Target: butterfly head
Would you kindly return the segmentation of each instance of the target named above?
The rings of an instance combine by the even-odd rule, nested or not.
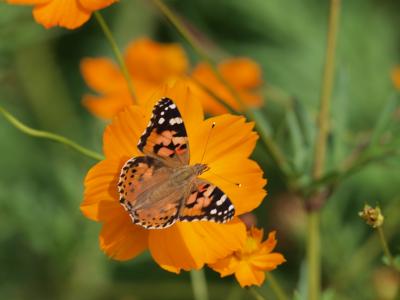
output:
[[[209,170],[210,168],[205,164],[195,164],[193,167],[193,171],[196,175],[200,175]]]

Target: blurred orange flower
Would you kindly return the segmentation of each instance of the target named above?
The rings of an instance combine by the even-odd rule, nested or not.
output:
[[[246,243],[244,244],[243,248],[222,259],[215,263],[210,265],[211,268],[220,273],[221,277],[223,277],[234,274],[239,283],[242,287],[254,285],[260,286],[265,281],[265,272],[273,270],[279,265],[286,261],[282,254],[273,251],[276,245],[275,232],[270,232],[266,241],[262,242],[263,236],[263,229],[252,228],[248,232]]]
[[[392,71],[391,75],[392,81],[394,85],[397,90],[400,90],[400,66],[396,66]]]
[[[253,106],[260,106],[262,103],[262,96],[255,90],[262,85],[261,69],[257,63],[250,59],[246,58],[235,58],[222,62],[217,66],[223,78],[234,88],[236,93],[239,95],[246,105]],[[209,90],[228,105],[236,110],[240,110],[240,106],[232,94],[221,81],[216,76],[209,65],[205,63],[199,63],[191,75],[202,86]],[[195,89],[196,95],[201,100],[206,111],[215,114],[220,114],[228,112],[227,108],[217,101],[208,93],[202,89]]]
[[[184,50],[177,44],[164,44],[158,43],[146,38],[141,38],[131,43],[126,50],[125,57],[125,61],[133,82],[137,99],[136,102],[144,101],[158,87],[169,79],[184,75],[188,68],[188,62]],[[119,69],[117,65],[107,58],[87,58],[81,61],[81,72],[86,82],[98,95],[85,95],[83,98],[83,104],[90,112],[99,117],[105,119],[110,119],[125,107],[133,103],[126,81]]]
[[[38,23],[43,25],[46,29],[56,26],[60,26],[69,29],[75,29],[85,23],[90,17],[93,12],[106,7],[117,1],[118,0],[6,0],[9,4],[30,5],[34,5],[33,14],[34,18]]]
[[[201,104],[192,96],[187,82],[177,81],[157,90],[147,101],[139,100],[140,106],[132,105],[117,114],[110,125],[106,128],[103,138],[105,159],[93,167],[86,176],[84,200],[81,206],[82,213],[90,219],[101,222],[103,226],[100,235],[100,246],[107,255],[118,260],[128,260],[148,249],[156,262],[163,268],[169,271],[179,273],[181,269],[186,270],[202,268],[204,264],[213,263],[229,254],[242,248],[246,238],[245,225],[236,217],[258,207],[266,193],[263,188],[266,183],[259,165],[248,158],[255,146],[257,135],[252,129],[254,124],[245,122],[245,118],[226,114],[205,120]],[[235,217],[230,223],[222,224],[204,221],[196,222],[177,222],[170,227],[163,229],[149,229],[133,224],[128,214],[120,204],[117,185],[121,169],[128,159],[141,155],[136,145],[149,120],[154,103],[162,97],[168,97],[174,100],[180,111],[188,134],[190,149],[190,165],[201,162],[207,164],[211,169],[200,176],[218,186],[228,195],[235,207]],[[209,137],[206,154],[203,158],[206,137]],[[232,181],[241,183],[240,187],[222,178],[228,178]],[[213,122],[217,123],[210,136],[210,129]]]

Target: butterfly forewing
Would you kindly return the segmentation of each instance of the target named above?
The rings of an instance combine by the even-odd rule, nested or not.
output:
[[[164,160],[169,166],[178,166],[187,165],[189,162],[189,149],[187,133],[180,113],[175,103],[170,98],[161,98],[154,107],[152,116],[149,124],[139,141],[138,145],[138,149],[147,155],[159,157]]]
[[[189,195],[182,206],[179,216],[179,221],[212,221],[218,223],[225,223],[231,220],[235,214],[235,210],[233,204],[224,192],[218,188],[218,187],[203,179],[196,179]]]

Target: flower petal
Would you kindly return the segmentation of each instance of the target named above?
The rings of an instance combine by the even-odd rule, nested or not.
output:
[[[262,104],[262,96],[251,90],[256,88],[261,85],[262,81],[261,74],[261,68],[253,61],[247,58],[238,58],[229,60],[219,64],[218,68],[222,76],[231,86],[240,97],[244,104],[252,106],[258,106]],[[228,112],[226,108],[222,105],[207,92],[206,89],[210,90],[217,97],[236,110],[240,110],[241,108],[238,102],[230,91],[214,73],[209,64],[203,63],[199,63],[192,72],[192,76],[201,86],[205,88],[204,91],[201,87],[194,90],[195,94],[202,102],[206,111],[216,114],[220,114]]]
[[[264,241],[261,245],[264,251],[268,252],[272,252],[275,247],[277,243],[276,236],[276,231],[269,232],[267,240]]]
[[[226,277],[224,276],[232,275],[236,270],[238,266],[239,262],[239,261],[234,255],[230,255],[226,257],[217,261],[216,263],[212,264],[209,265],[210,268],[219,273],[221,277]]]
[[[88,10],[93,11],[101,9],[107,7],[117,1],[115,0],[79,0],[82,6],[86,8]]]
[[[80,26],[88,20],[91,16],[91,12],[82,7],[76,0],[54,0],[47,3],[40,5],[34,7],[33,13],[35,20],[46,28],[50,28],[54,26],[59,26],[64,27],[68,29],[74,29]]]
[[[208,119],[201,125],[201,130],[197,124],[196,136],[193,139],[197,141],[192,148],[192,157],[194,162],[200,162],[204,152],[205,143],[205,139],[209,136],[206,152],[206,156],[205,163],[212,165],[211,164],[220,160],[227,161],[224,156],[228,153],[230,153],[243,158],[247,158],[251,154],[255,147],[258,136],[253,130],[254,123],[250,122],[246,123],[244,118],[240,116],[235,116],[226,114]],[[213,123],[215,123],[215,127],[211,130]]]
[[[278,265],[282,264],[286,261],[283,255],[279,253],[266,253],[263,251],[259,251],[259,253],[255,253],[250,256],[249,261],[251,265],[261,270],[268,271],[270,271],[276,269]]]
[[[107,120],[112,119],[117,113],[121,111],[126,107],[132,104],[129,94],[115,94],[111,96],[107,96],[101,97],[90,95],[84,95],[82,101],[83,106],[85,106],[88,111],[94,115],[102,119]]]
[[[235,215],[240,215],[250,211],[258,207],[267,194],[264,188],[266,181],[262,176],[262,171],[256,162],[249,159],[245,159],[232,155],[228,155],[224,156],[224,160],[220,160],[214,163],[209,164],[210,170],[200,176],[200,177],[208,180],[219,187],[226,193],[233,203],[235,207],[236,213]],[[236,186],[237,182],[241,186]]]
[[[86,58],[81,60],[80,65],[81,72],[84,79],[88,86],[97,92],[103,94],[111,92],[119,92],[124,90],[128,91],[128,89],[125,78],[122,75],[119,69],[110,59],[106,58]]]
[[[132,157],[141,155],[137,148],[137,144],[141,135],[144,131],[146,126],[146,120],[148,123],[150,118],[146,119],[144,112],[139,106],[129,106],[114,117],[112,123],[108,125],[104,133],[103,140],[103,148],[106,158],[119,159],[125,162]]]
[[[166,44],[158,43],[146,38],[142,38],[137,40],[129,45],[126,51],[126,55],[125,59],[129,70],[133,77],[148,81],[155,82],[159,84],[171,77],[184,75],[188,67],[188,62],[183,48],[178,44]]]
[[[6,2],[10,4],[27,5],[43,4],[49,2],[53,0],[6,0]]]
[[[263,282],[265,279],[265,273],[262,271],[253,268],[245,261],[241,261],[237,268],[236,273],[235,271],[235,276],[239,283],[241,287],[249,286],[254,285],[260,286]]]
[[[120,215],[126,215],[126,214],[123,208],[119,203],[119,198],[117,190],[117,185],[120,171],[124,162],[105,160],[98,163],[90,169],[85,179],[84,185],[85,185],[84,199],[80,207],[83,214],[90,219],[97,221],[105,220]]]
[[[262,83],[262,72],[260,66],[254,61],[248,58],[242,57],[244,58],[236,58],[227,60],[223,62],[218,66],[223,76],[228,82],[234,86],[239,89],[243,88],[254,88],[260,86]]]
[[[261,229],[254,227],[253,226],[250,230],[250,235],[253,239],[257,241],[257,243],[261,244],[263,238],[264,232],[264,231],[261,227]],[[266,240],[264,243],[267,242]],[[276,233],[274,232],[273,232],[274,234]]]
[[[232,252],[240,248],[244,243],[246,236],[244,224],[238,219],[226,224],[218,224],[210,222],[193,222],[189,223],[179,222],[169,228],[162,230],[151,230],[149,238],[149,248],[153,257],[158,264],[162,267],[169,270],[174,269],[177,273],[181,270],[199,269],[206,263],[214,263],[219,259],[225,257]]]
[[[104,223],[100,235],[100,247],[110,257],[117,260],[128,260],[138,255],[148,247],[148,231],[141,227],[133,224],[128,214],[125,211],[125,215],[115,218]]]

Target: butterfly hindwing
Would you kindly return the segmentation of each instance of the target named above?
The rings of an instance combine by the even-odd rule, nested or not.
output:
[[[170,98],[161,98],[154,107],[152,116],[148,126],[140,139],[138,145],[138,149],[147,155],[159,157],[171,166],[184,165],[189,164],[189,149],[187,133],[180,113],[175,103]]]
[[[203,179],[196,179],[189,195],[186,199],[180,211],[179,216],[179,221],[210,221],[218,223],[225,223],[231,220],[235,214],[235,210],[233,204],[224,192],[218,188],[218,187]]]
[[[170,226],[177,221],[179,209],[183,200],[182,195],[182,191],[178,190],[165,190],[166,195],[162,201],[154,201],[154,195],[151,193],[162,183],[167,182],[170,175],[170,168],[166,167],[162,161],[149,156],[141,156],[130,159],[126,162],[122,169],[118,185],[118,189],[122,206],[127,210],[132,219],[133,223],[140,225],[148,229],[163,228]]]

